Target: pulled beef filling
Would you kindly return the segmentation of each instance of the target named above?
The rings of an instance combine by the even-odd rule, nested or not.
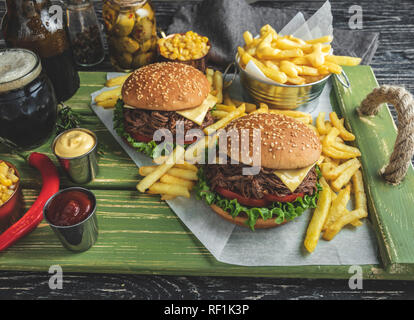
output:
[[[214,119],[210,112],[208,112],[201,126],[173,111],[155,111],[139,109],[132,110],[124,108],[124,126],[126,131],[133,136],[136,134],[152,138],[155,131],[159,129],[167,129],[171,131],[174,136],[176,133],[176,125],[178,121],[184,121],[184,135],[191,129],[202,129],[214,123]]]
[[[260,172],[256,175],[243,175],[242,169],[247,166],[240,164],[236,165],[230,164],[223,165],[215,164],[209,164],[205,170],[207,179],[212,190],[216,190],[217,186],[239,194],[247,198],[252,198],[259,199],[263,198],[266,194],[270,194],[280,196],[285,196],[292,193],[282,181],[273,173],[274,169],[261,168]],[[308,195],[312,195],[316,192],[317,174],[314,166],[302,182],[293,193],[304,193]]]

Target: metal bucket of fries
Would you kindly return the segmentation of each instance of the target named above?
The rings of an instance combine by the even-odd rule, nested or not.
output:
[[[318,81],[311,83],[300,85],[294,85],[276,84],[259,79],[251,75],[242,68],[238,62],[238,58],[236,56],[236,65],[237,65],[241,83],[253,100],[254,100],[258,103],[266,103],[270,108],[291,110],[300,108],[304,111],[311,112],[316,108],[318,99],[331,75],[329,75]]]
[[[238,46],[235,63],[238,68],[242,85],[256,102],[267,104],[270,108],[283,109],[297,109],[301,107],[301,111],[310,112],[316,108],[318,99],[331,75],[334,74],[345,87],[349,87],[349,82],[341,66],[345,65],[349,66],[357,65],[361,62],[360,58],[344,56],[336,56],[332,54],[332,47],[330,43],[334,40],[330,34],[319,38],[306,40],[298,38],[292,35],[280,35],[269,25],[265,25],[260,30],[260,34],[255,37],[248,31],[244,32],[243,36],[245,43],[244,47]],[[258,70],[252,69],[246,72],[251,62]],[[341,75],[345,82],[338,76]],[[261,73],[265,77],[260,77]]]

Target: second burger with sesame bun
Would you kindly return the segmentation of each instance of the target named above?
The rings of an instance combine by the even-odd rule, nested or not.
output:
[[[212,207],[215,212],[225,219],[233,223],[244,226],[248,226],[252,229],[276,227],[289,221],[299,216],[308,208],[315,208],[321,186],[318,182],[320,174],[317,164],[321,156],[322,147],[319,139],[312,129],[290,117],[278,114],[264,113],[255,113],[233,120],[225,129],[227,133],[231,130],[237,130],[240,134],[242,130],[252,131],[256,129],[260,130],[260,149],[253,145],[254,139],[250,136],[248,150],[250,157],[255,152],[260,152],[260,166],[254,175],[246,175],[246,168],[252,168],[250,163],[242,163],[243,159],[240,155],[238,164],[230,163],[236,153],[231,152],[230,144],[231,136],[227,136],[227,164],[208,164],[199,170],[199,179],[196,190],[197,196],[203,199]],[[240,146],[239,150],[247,150]]]
[[[122,91],[122,98],[116,105],[114,115],[114,127],[118,134],[134,148],[152,157],[155,149],[160,142],[153,141],[153,135],[159,129],[168,129],[174,137],[174,143],[185,144],[191,144],[198,138],[194,137],[185,138],[187,132],[191,129],[202,129],[215,122],[210,112],[218,100],[210,94],[210,85],[205,75],[200,71],[188,65],[170,62],[165,62],[148,65],[134,71],[123,84]],[[181,122],[184,132],[184,141],[176,141],[177,125]]]

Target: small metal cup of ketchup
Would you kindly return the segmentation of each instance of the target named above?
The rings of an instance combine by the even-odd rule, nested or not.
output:
[[[80,187],[71,187],[60,191],[51,197],[46,203],[43,210],[44,219],[48,222],[52,229],[60,240],[66,249],[76,252],[80,252],[85,251],[92,247],[96,241],[98,236],[98,226],[96,214],[96,196],[90,191]]]
[[[75,128],[64,131],[55,138],[52,144],[52,150],[64,170],[72,181],[78,184],[85,184],[93,180],[97,176],[98,172],[97,150],[98,140],[96,135],[90,130],[82,128]]]
[[[19,219],[20,219],[23,214],[24,206],[21,187],[20,182],[20,175],[16,167],[12,164],[6,161],[0,160],[0,163],[4,163],[7,167],[12,169],[14,171],[14,175],[18,178],[17,182],[13,184],[13,192],[8,199],[4,202],[0,204],[0,234],[13,224]]]

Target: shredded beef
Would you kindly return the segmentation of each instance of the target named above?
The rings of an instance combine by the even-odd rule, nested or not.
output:
[[[252,198],[259,199],[263,198],[266,194],[270,194],[280,196],[285,196],[292,193],[282,181],[273,173],[273,169],[262,168],[258,174],[254,175],[243,175],[242,169],[247,166],[240,164],[236,165],[232,164],[218,165],[220,164],[209,164],[205,170],[207,179],[212,190],[216,190],[217,187],[221,187],[239,194],[247,198]],[[308,195],[313,195],[316,190],[317,174],[314,166],[302,182],[293,193],[304,193]]]
[[[154,132],[159,129],[169,129],[174,136],[176,133],[176,126],[178,121],[184,121],[184,135],[191,129],[202,129],[214,123],[214,119],[210,112],[208,112],[201,126],[173,111],[156,111],[137,109],[128,109],[124,108],[124,124],[125,130],[133,136],[137,134],[149,137],[153,137]]]

